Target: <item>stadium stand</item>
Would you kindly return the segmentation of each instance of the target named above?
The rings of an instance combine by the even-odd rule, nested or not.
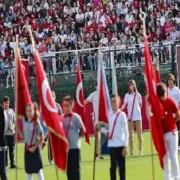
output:
[[[140,10],[144,11],[148,16],[146,22],[148,39],[152,46],[151,50],[153,57],[160,56],[159,63],[166,63],[171,61],[171,44],[178,43],[179,39],[180,21],[180,1],[167,0],[149,0],[145,1],[135,0],[82,0],[75,1],[71,0],[24,0],[12,1],[0,0],[0,76],[5,78],[8,74],[8,70],[14,63],[15,36],[19,34],[19,43],[21,50],[21,55],[23,59],[29,59],[30,68],[30,74],[34,77],[33,70],[32,47],[27,26],[31,26],[36,42],[37,47],[42,56],[44,68],[48,73],[50,68],[53,74],[65,72],[73,72],[78,58],[80,58],[82,70],[96,70],[97,66],[97,49],[99,45],[106,47],[115,46],[114,51],[114,56],[116,63],[116,67],[138,66],[142,64],[143,50],[142,24],[139,17]],[[109,60],[110,54],[107,50],[103,57],[106,66],[109,67]],[[76,52],[70,50],[83,50]],[[52,70],[54,65],[56,70]]]

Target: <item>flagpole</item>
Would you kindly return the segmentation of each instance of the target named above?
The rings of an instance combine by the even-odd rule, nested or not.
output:
[[[143,10],[140,10],[140,14],[139,16],[143,24],[143,32],[144,38],[147,38],[146,33],[146,27],[145,22],[147,15],[143,12],[141,11]],[[155,180],[155,175],[154,160],[153,149],[152,134],[151,137],[151,155],[152,169],[152,180]],[[152,129],[151,127],[151,123],[149,111],[148,98],[147,96],[146,102],[147,110],[147,114],[149,121],[150,133],[152,132],[151,129]]]
[[[18,77],[17,79],[18,73],[18,58],[17,56],[18,52],[17,54],[18,48],[18,35],[16,35],[16,44],[15,59],[15,92],[14,90],[15,98],[15,112],[16,124],[15,129],[16,133],[15,135],[16,143],[15,154],[16,158],[15,156],[16,165],[17,167],[18,162],[17,164],[18,160],[18,148],[17,143],[18,133],[18,129],[17,125],[18,127],[17,119],[18,121],[17,113],[18,97],[18,93],[17,89],[18,85]],[[18,180],[18,170],[16,166],[15,177],[15,179]]]
[[[155,180],[155,174],[154,161],[154,155],[153,144],[152,135],[151,136],[151,153],[152,167],[152,177],[153,179],[151,180]],[[150,133],[152,134],[151,131],[152,133],[151,128],[151,121],[149,121]],[[150,120],[150,119],[149,118],[149,120]]]
[[[94,153],[93,166],[93,180],[95,180],[96,166],[96,156],[97,142],[97,131],[95,127],[95,140],[94,149]]]
[[[94,149],[94,153],[93,168],[93,180],[95,180],[96,166],[96,156],[97,142],[97,138],[98,134],[97,127],[93,128],[95,129],[95,140]],[[99,83],[100,79],[99,80],[100,76],[100,69],[101,65],[100,67],[101,63],[100,65],[101,61],[100,63],[101,59],[100,53],[100,49],[99,47],[98,56],[98,68],[97,81],[97,85],[98,99],[98,108],[99,106],[99,102],[100,104],[99,100],[100,94],[99,95],[100,90],[99,92],[100,87],[100,83],[99,85],[100,81]],[[99,118],[99,111],[98,109],[98,113],[96,118]],[[100,128],[99,126],[98,128]]]

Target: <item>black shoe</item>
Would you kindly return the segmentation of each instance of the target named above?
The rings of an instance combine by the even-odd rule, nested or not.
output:
[[[106,159],[102,156],[100,156],[100,158],[101,160]]]
[[[10,168],[10,169],[14,169],[19,168],[15,165],[11,165]]]

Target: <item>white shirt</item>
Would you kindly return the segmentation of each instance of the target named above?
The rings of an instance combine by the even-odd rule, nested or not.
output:
[[[97,91],[93,91],[95,92],[91,93],[87,99],[88,101],[92,103],[93,107],[93,108],[95,119],[94,118],[95,123],[94,121],[95,125],[98,124],[98,111],[99,107],[98,100],[98,92]]]
[[[131,23],[132,22],[134,17],[133,16],[133,15],[126,14],[125,19],[127,23]]]
[[[160,20],[161,26],[165,26],[164,25],[166,21],[165,17],[163,16],[161,16]]]
[[[85,14],[85,18],[87,18],[89,16],[91,20],[93,17],[93,12],[91,10],[90,12],[86,12]]]
[[[97,24],[100,22],[100,11],[96,11],[94,14],[94,18]]]
[[[16,47],[16,42],[10,42],[9,44],[12,49],[15,49]]]
[[[178,87],[176,86],[175,85],[173,89],[170,89],[168,86],[167,93],[168,97],[172,98],[176,103],[178,106],[179,108],[180,102],[180,91]]]
[[[55,35],[51,37],[54,41],[54,43],[57,43],[58,38],[59,38],[57,34],[55,34]]]
[[[125,113],[121,111],[119,115],[118,116],[117,120],[114,130],[114,132],[112,137],[113,138],[108,140],[108,147],[127,147],[128,145],[128,136],[129,138],[128,129],[126,114]],[[115,112],[111,112],[108,117],[109,127],[109,136],[110,136],[113,130],[114,122],[116,118],[118,112],[114,113]]]
[[[83,13],[79,14],[76,14],[75,18],[77,22],[81,23],[82,22],[84,21],[84,17],[85,17]]]
[[[4,134],[5,136],[8,130],[8,120],[6,112],[4,110],[4,117],[5,125],[4,130]]]
[[[141,109],[140,104],[142,104],[142,98],[139,92],[138,94],[137,92],[134,104],[133,114],[132,111],[133,102],[135,94],[136,93],[132,94],[127,93],[125,96],[124,101],[125,104],[127,104],[128,115],[128,119],[130,119],[133,121],[141,120],[142,118],[141,113]],[[132,113],[132,120],[131,118],[131,112]]]
[[[108,39],[105,37],[103,38],[101,38],[99,42],[105,45],[108,43]]]
[[[179,17],[175,17],[176,24],[177,22],[179,25],[180,21],[180,18]]]

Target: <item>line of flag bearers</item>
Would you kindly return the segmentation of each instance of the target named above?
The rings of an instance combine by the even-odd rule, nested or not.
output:
[[[16,106],[17,132],[24,141],[25,149],[24,153],[25,171],[27,175],[27,180],[32,180],[32,175],[37,174],[38,180],[44,180],[43,170],[43,165],[41,156],[42,144],[46,138],[49,142],[50,156],[49,160],[54,162],[59,169],[67,170],[67,180],[81,180],[80,161],[81,137],[85,136],[87,144],[89,140],[86,129],[85,111],[84,104],[91,102],[93,103],[95,118],[96,137],[101,141],[106,142],[109,149],[110,159],[110,180],[116,180],[116,169],[118,163],[120,180],[126,180],[126,168],[125,159],[127,152],[128,144],[130,147],[130,154],[134,155],[133,140],[133,127],[136,126],[139,143],[139,155],[143,154],[142,135],[142,123],[141,110],[142,102],[141,95],[138,93],[135,81],[131,80],[129,83],[128,93],[126,94],[124,104],[120,108],[120,98],[115,88],[113,94],[109,97],[104,68],[102,65],[102,58],[100,50],[99,53],[98,71],[97,84],[97,90],[84,101],[84,97],[82,84],[82,80],[79,66],[78,66],[76,99],[78,103],[78,113],[73,112],[74,102],[73,98],[69,96],[64,97],[62,105],[63,113],[60,106],[55,103],[55,93],[51,91],[37,50],[33,48],[34,54],[37,88],[40,101],[40,109],[31,99],[28,89],[27,83],[21,63],[21,60],[18,45],[16,51],[16,81],[15,94]],[[149,46],[146,38],[144,42],[145,48],[145,76],[147,95],[147,115],[150,123],[152,139],[159,156],[160,164],[164,171],[164,179],[169,180],[172,178],[176,180],[180,178],[179,172],[178,151],[178,131],[176,121],[180,120],[179,108],[180,98],[180,91],[175,85],[175,79],[173,75],[168,75],[167,84],[168,88],[157,80],[155,74],[150,57]],[[6,169],[7,133],[10,129],[8,121],[8,114],[0,105],[0,176],[2,180],[7,180]],[[40,113],[42,116],[43,124],[47,127],[48,133],[45,138],[40,120]],[[123,111],[126,106],[128,110],[128,119]],[[95,155],[100,157],[101,152],[97,149]],[[11,154],[12,166],[15,166],[14,162]],[[170,167],[170,161],[173,168],[172,173]],[[21,122],[22,128],[18,128]],[[102,137],[106,137],[105,141]]]

